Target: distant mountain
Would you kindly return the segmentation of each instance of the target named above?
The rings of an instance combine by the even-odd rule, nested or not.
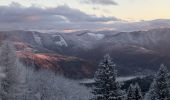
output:
[[[113,57],[113,59],[117,64],[120,75],[128,75],[146,73],[150,73],[158,68],[160,63],[164,63],[170,67],[170,53],[169,55],[170,47],[170,29],[166,28],[163,29],[155,29],[147,31],[122,32],[112,31],[82,31],[67,33],[43,33],[31,31],[4,31],[0,32],[0,40],[1,42],[6,39],[12,40],[16,47],[18,51],[22,54],[26,51],[31,53],[28,56],[34,55],[36,59],[34,59],[37,67],[49,68],[68,77],[75,78],[81,78],[92,77],[95,70],[96,70],[98,63],[107,52]],[[25,55],[19,56],[22,58],[26,58]],[[61,60],[55,60],[59,58]],[[67,60],[71,58],[71,60]]]

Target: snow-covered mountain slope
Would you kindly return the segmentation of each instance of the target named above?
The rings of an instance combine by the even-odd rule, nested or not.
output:
[[[62,35],[68,43],[68,45],[70,45],[73,47],[71,48],[78,49],[82,49],[87,50],[92,49],[97,46],[100,42],[104,40],[106,36],[111,35],[113,35],[117,33],[118,32],[110,31],[100,31],[96,32],[86,31],[80,31],[71,33],[63,34]]]
[[[56,45],[59,46],[63,46],[67,47],[68,46],[66,42],[62,36],[60,35],[53,35],[53,39]]]
[[[90,36],[88,37],[96,40],[100,40],[104,38],[106,36],[104,34],[100,34],[92,33],[87,33],[88,36]]]
[[[71,47],[69,52],[70,54],[78,56],[87,60],[90,61],[96,65],[93,66],[97,66],[97,64],[100,60],[104,54],[108,53],[113,57],[120,67],[120,73],[135,73],[139,71],[143,73],[151,72],[149,71],[151,70],[156,70],[159,66],[161,63],[165,63],[166,65],[170,65],[170,53],[169,55],[170,47],[170,39],[169,41],[170,35],[170,29],[152,29],[154,30],[145,31],[125,32],[114,32],[106,33],[102,32],[102,33],[97,32],[94,34],[102,34],[105,36],[102,38],[98,39],[94,39],[93,36],[89,35],[89,31],[87,32],[81,32],[69,34],[62,34],[62,35],[65,39],[70,47]]]
[[[82,59],[90,65],[87,68],[92,68],[91,75],[92,75],[97,67],[98,63],[102,58],[104,54],[109,53],[113,57],[115,61],[119,66],[119,73],[125,75],[129,74],[133,74],[139,71],[143,71],[143,70],[147,72],[151,70],[156,70],[160,63],[165,63],[166,65],[170,65],[170,53],[169,55],[170,47],[170,29],[152,29],[154,30],[144,31],[126,32],[104,31],[98,31],[94,32],[90,31],[80,31],[69,33],[57,33],[59,32],[51,33],[44,33],[28,31],[6,31],[0,32],[0,41],[7,39],[13,40],[16,45],[17,50],[23,50],[23,48],[29,48],[30,51],[36,51],[36,53],[45,53],[58,54],[66,56],[75,56],[78,58]],[[71,64],[73,67],[76,63],[78,67],[78,65],[81,63],[78,61],[73,61]],[[73,69],[64,69],[71,74],[75,74],[70,71]],[[51,65],[55,61],[49,61]],[[61,67],[62,66],[68,66],[62,63]],[[76,67],[78,72],[80,70]],[[84,72],[88,70],[83,69]],[[86,66],[88,65],[80,65],[82,66]],[[85,68],[87,67],[83,67],[81,68]],[[76,71],[76,69],[73,70]]]
[[[152,29],[154,30],[145,31],[125,32],[104,31],[90,32],[92,31],[81,31],[70,33],[54,33],[52,34],[35,32],[27,31],[11,31],[1,32],[1,34],[3,33],[9,37],[11,37],[12,40],[17,41],[23,41],[32,45],[34,45],[36,44],[50,50],[63,49],[68,48],[81,49],[88,50],[96,48],[100,46],[109,46],[107,45],[116,46],[133,45],[141,47],[143,47],[146,49],[159,49],[163,48],[169,49],[170,47],[170,39],[169,41],[170,35],[170,29]]]
[[[87,50],[95,48],[98,46],[111,45],[113,46],[114,45],[124,46],[122,45],[134,45],[142,47],[149,49],[161,49],[161,50],[165,48],[169,48],[170,50],[170,39],[169,41],[170,35],[170,29],[153,29],[155,30],[144,31],[126,32],[107,32],[109,31],[103,32],[86,32],[72,33],[62,34],[62,35],[68,43],[69,46],[70,44],[74,48],[89,49]]]
[[[42,40],[40,36],[38,36],[40,35],[35,33],[35,32],[32,32],[33,36],[34,39],[37,44],[42,46]]]

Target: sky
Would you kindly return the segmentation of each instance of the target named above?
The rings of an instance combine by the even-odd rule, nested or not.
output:
[[[25,30],[46,30],[63,31],[86,30],[114,30],[125,31],[143,29],[162,27],[169,27],[170,17],[170,11],[169,13],[170,5],[170,0],[0,0],[0,30],[19,30],[17,29]]]

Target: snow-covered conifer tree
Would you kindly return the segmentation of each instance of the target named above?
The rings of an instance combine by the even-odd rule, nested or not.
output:
[[[154,79],[149,89],[148,93],[145,94],[144,100],[159,100],[155,98],[157,98],[156,90],[155,86],[156,88],[155,84],[156,86],[156,83]]]
[[[159,70],[155,76],[155,78],[152,84],[151,85],[150,89],[145,98],[147,99],[145,100],[170,100],[170,91],[168,87],[169,87],[168,82],[168,71],[166,67],[167,66],[165,66],[162,64],[159,69]]]
[[[24,77],[22,76],[21,75],[22,71],[19,69],[23,67],[23,66],[21,67],[17,59],[14,48],[10,42],[9,41],[5,41],[2,47],[1,48],[0,61],[0,65],[1,71],[4,75],[4,78],[1,80],[0,85],[1,86],[0,97],[3,100],[22,100],[22,81],[21,77]]]
[[[141,90],[138,84],[137,83],[134,85],[131,84],[129,87],[127,94],[126,100],[142,100],[143,99],[142,96]]]
[[[143,98],[142,94],[141,89],[138,84],[137,82],[134,87],[134,94],[132,100],[142,100]]]
[[[94,79],[95,79],[95,84],[96,84],[93,88],[92,94],[93,93],[94,95],[93,100],[122,100],[123,94],[120,88],[120,86],[118,82],[116,81],[117,71],[115,69],[116,66],[112,61],[109,55],[107,55],[103,58],[105,59],[99,64],[99,69],[96,71]]]
[[[134,96],[134,87],[131,83],[129,87],[130,88],[128,88],[126,100],[132,100],[132,99]]]

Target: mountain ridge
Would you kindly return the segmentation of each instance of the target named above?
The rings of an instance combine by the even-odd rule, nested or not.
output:
[[[75,78],[92,77],[97,67],[98,63],[107,52],[113,57],[115,61],[118,65],[121,75],[130,75],[137,72],[142,69],[146,70],[150,70],[152,71],[157,70],[159,64],[164,63],[170,65],[169,61],[170,57],[169,53],[170,47],[170,29],[166,28],[164,29],[155,29],[147,31],[122,32],[108,31],[99,31],[95,32],[89,31],[83,31],[68,33],[58,33],[58,32],[47,34],[49,33],[43,33],[32,31],[6,31],[0,32],[0,41],[8,39],[12,41],[17,49],[17,51],[21,51],[23,52],[27,51],[31,52],[36,55],[39,54],[44,55],[48,57],[54,57],[54,55],[61,55],[67,58],[72,57],[76,57],[76,59],[70,62],[70,66],[76,65],[76,67],[71,67],[74,69],[67,69],[67,67],[62,66],[69,66],[68,64],[60,63],[60,65],[54,64],[51,68],[60,66],[60,70],[64,68],[66,69],[61,73],[69,77],[69,74],[74,76],[70,78]],[[51,64],[57,61],[48,60],[50,61],[44,61]],[[38,59],[43,61],[39,55]],[[56,56],[56,58],[60,58],[62,56]],[[46,54],[52,54],[52,56]],[[142,73],[146,73],[143,70]],[[79,75],[81,77],[75,77]],[[39,67],[42,65],[40,63]],[[89,70],[84,70],[87,68]]]

